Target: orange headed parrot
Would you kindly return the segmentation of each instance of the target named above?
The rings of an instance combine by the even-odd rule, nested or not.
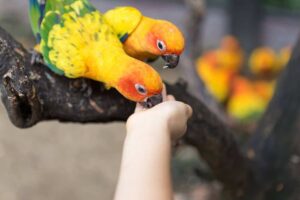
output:
[[[172,23],[168,21],[155,19],[143,16],[141,12],[135,8],[131,7],[118,7],[108,11],[104,15],[104,17],[108,23],[112,26],[117,33],[120,39],[123,43],[124,49],[128,55],[143,61],[150,61],[155,59],[160,56],[165,60],[165,64],[164,68],[174,68],[178,65],[180,56],[184,49],[185,41],[183,35],[179,29]]]
[[[103,14],[96,10],[88,0],[29,0],[30,6],[30,18],[33,32],[40,46],[40,51],[47,66],[56,73],[71,78],[76,78],[83,77],[102,82],[107,86],[117,89],[122,95],[130,100],[138,102],[144,102],[161,93],[163,86],[160,76],[152,67],[143,62],[129,56],[125,52],[117,34],[112,26],[108,23]]]

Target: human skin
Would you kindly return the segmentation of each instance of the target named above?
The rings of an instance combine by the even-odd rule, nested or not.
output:
[[[186,131],[187,121],[192,115],[192,110],[190,106],[181,102],[175,101],[174,97],[164,95],[166,101],[148,110],[144,110],[141,106],[137,105],[136,111],[128,120],[126,125],[127,131],[127,135],[124,144],[120,175],[115,195],[115,200],[169,200],[173,199],[173,193],[170,169],[171,150],[172,142],[183,136]]]

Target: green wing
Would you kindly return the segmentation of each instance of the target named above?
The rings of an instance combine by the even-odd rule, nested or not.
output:
[[[76,17],[81,17],[88,13],[92,12],[96,10],[88,0],[48,0],[44,1],[36,0],[30,0],[30,19],[32,27],[33,32],[37,40],[41,47],[41,53],[43,54],[44,60],[47,64],[49,68],[57,74],[64,75],[64,71],[60,70],[51,60],[49,54],[51,48],[49,45],[49,34],[53,27],[58,24],[64,26],[62,18],[63,15],[71,12],[75,13],[74,19],[72,20],[76,21]],[[79,2],[82,6],[81,7],[76,6]]]
[[[43,21],[47,12],[56,11],[57,11],[62,14],[65,10],[64,7],[72,4],[79,1],[83,2],[85,6],[85,9],[92,11],[96,9],[92,6],[92,4],[87,0],[29,0],[29,17],[33,33],[38,43],[40,43],[41,39],[41,32],[40,28]]]
[[[29,0],[29,17],[32,29],[32,30],[37,41],[39,43],[41,38],[40,37],[40,25],[43,18],[43,16],[45,9],[45,1],[35,0]]]

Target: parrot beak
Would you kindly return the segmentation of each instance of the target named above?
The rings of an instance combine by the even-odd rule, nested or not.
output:
[[[175,54],[166,54],[168,55],[163,55],[162,57],[165,62],[166,60],[166,65],[165,63],[164,69],[168,68],[172,69],[174,68],[178,65],[180,58],[180,56]]]
[[[155,95],[147,98],[142,102],[140,102],[141,105],[146,108],[151,108],[155,106],[160,103],[162,103],[163,99],[162,94],[157,94],[159,95]]]

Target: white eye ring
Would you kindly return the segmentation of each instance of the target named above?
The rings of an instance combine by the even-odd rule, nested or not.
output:
[[[160,40],[157,40],[157,46],[159,50],[163,52],[164,51],[166,50],[166,46],[164,42]]]
[[[135,84],[135,87],[139,94],[143,95],[147,95],[147,91],[145,87],[144,86],[139,84]]]

